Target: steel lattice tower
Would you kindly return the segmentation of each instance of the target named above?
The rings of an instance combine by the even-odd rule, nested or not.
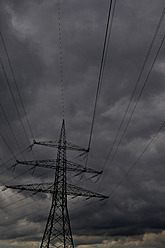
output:
[[[23,185],[5,186],[8,188],[26,190],[38,192],[51,193],[52,195],[52,202],[47,222],[41,243],[40,248],[74,248],[69,216],[67,204],[67,195],[79,196],[83,196],[87,198],[96,197],[102,199],[109,198],[100,194],[96,193],[90,191],[67,183],[67,171],[73,171],[78,172],[78,174],[85,172],[88,173],[93,173],[97,175],[102,173],[102,171],[96,171],[90,168],[87,168],[81,165],[66,160],[66,150],[72,150],[81,151],[86,153],[88,150],[72,144],[72,143],[66,141],[65,127],[65,123],[63,119],[61,130],[60,137],[58,141],[38,142],[34,141],[33,145],[35,144],[47,146],[52,147],[56,147],[58,150],[57,155],[57,159],[52,159],[33,161],[17,161],[14,167],[18,164],[25,164],[33,166],[33,168],[38,167],[43,167],[48,168],[55,169],[55,177],[54,182],[47,183],[33,184]]]
[[[56,169],[54,185],[54,190],[52,198],[52,203],[50,211],[45,230],[41,244],[40,248],[53,247],[57,247],[59,246],[57,245],[59,244],[55,245],[56,239],[58,244],[63,243],[59,247],[66,247],[70,248],[74,247],[73,242],[70,224],[68,211],[67,204],[67,194],[66,187],[67,189],[66,180],[66,145],[65,124],[63,120],[58,146],[58,151],[57,156]]]

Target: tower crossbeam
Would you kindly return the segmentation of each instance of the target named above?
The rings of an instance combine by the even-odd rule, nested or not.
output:
[[[8,186],[6,185],[7,188],[22,190],[33,191],[38,192],[49,193],[53,194],[54,191],[54,183],[52,182],[48,183],[41,183],[21,185],[16,185]],[[81,196],[86,197],[90,197],[94,198],[95,197],[103,199],[101,200],[108,198],[108,196],[107,196],[93,192],[89,190],[79,187],[76,186],[71,184],[67,184],[67,189],[66,191],[67,195],[71,195],[75,197]],[[55,185],[56,188],[58,186],[56,185]]]
[[[68,150],[81,151],[86,153],[89,152],[89,149],[82,148],[82,147],[71,143],[71,142],[66,141],[65,143],[65,147],[63,144],[59,144],[59,141],[38,141],[34,140],[32,146],[31,144],[31,148],[35,145],[47,146],[50,147],[55,148],[62,149],[66,148],[64,149]]]
[[[19,161],[17,160],[15,164],[12,166],[15,170],[15,167],[19,164],[34,166],[32,168],[34,169],[38,167],[40,167],[52,169],[56,169],[57,165],[56,165],[58,161],[56,160],[58,159],[48,159],[46,160],[36,160],[28,161]],[[92,168],[86,167],[85,167],[82,165],[69,161],[66,160],[66,166],[67,164],[66,170],[69,171],[73,171],[81,173],[85,172],[88,173],[92,173],[97,175],[102,174],[102,171],[93,170]],[[64,168],[60,168],[58,169],[62,169]]]

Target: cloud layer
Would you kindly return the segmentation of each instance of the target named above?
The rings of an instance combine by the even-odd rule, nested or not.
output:
[[[104,169],[102,175],[98,181],[87,175],[75,177],[73,173],[67,175],[70,183],[111,196],[105,203],[97,200],[68,199],[72,230],[75,242],[77,248],[120,247],[163,248],[165,243],[164,232],[165,224],[164,213],[165,205],[164,194],[165,190],[164,179],[164,145],[165,139],[163,127],[159,133],[140,159],[138,159],[152,138],[165,120],[164,111],[165,104],[164,99],[165,93],[164,74],[165,62],[164,58],[165,46],[163,45],[153,67],[124,136],[119,146],[120,139],[130,117],[164,35],[164,18],[161,24],[159,31],[125,119],[115,144],[113,143],[137,80],[156,28],[164,7],[164,0],[143,0],[145,1],[117,0],[115,9],[111,34],[108,47],[101,89],[94,127],[88,162],[88,166],[98,170]],[[53,181],[54,177],[52,171],[42,168],[36,169],[33,176],[28,166],[18,165],[13,172],[10,168],[14,163],[16,159],[21,160],[56,158],[56,151],[46,148],[34,147],[34,154],[27,151],[27,147],[32,143],[33,137],[37,140],[58,140],[62,119],[59,46],[59,41],[57,1],[0,0],[0,27],[11,62],[17,84],[15,84],[5,51],[2,38],[0,41],[0,55],[1,59],[0,78],[1,85],[0,96],[0,154],[1,162],[0,173],[1,191],[6,184],[11,185]],[[103,45],[109,1],[88,0],[82,1],[69,0],[61,2],[61,30],[65,118],[67,140],[87,148],[89,137]],[[38,247],[43,233],[50,206],[51,196],[42,194],[34,195],[24,191],[20,193],[10,189],[0,192],[0,248]],[[68,159],[81,164],[86,162],[76,158],[79,154],[68,152]],[[122,180],[137,160],[136,165],[122,183]],[[23,111],[20,95],[25,109]],[[30,124],[30,131],[27,118]],[[115,188],[121,182],[120,186]]]

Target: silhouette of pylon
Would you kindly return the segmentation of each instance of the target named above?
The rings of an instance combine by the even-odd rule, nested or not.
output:
[[[54,185],[54,190],[52,198],[52,203],[45,230],[44,233],[40,248],[56,247],[60,247],[73,248],[74,246],[73,242],[71,229],[67,204],[67,193],[66,186],[67,188],[66,177],[66,144],[65,123],[63,119],[63,121],[60,136],[58,144],[58,151],[57,156],[56,169]]]
[[[72,171],[78,172],[78,174],[86,172],[93,173],[97,175],[102,173],[102,171],[97,171],[90,168],[87,168],[66,160],[66,150],[72,150],[81,151],[84,153],[88,152],[88,150],[76,145],[66,141],[65,126],[65,122],[63,119],[59,140],[57,141],[48,141],[38,142],[34,141],[33,145],[35,144],[58,148],[56,160],[52,159],[45,160],[31,161],[24,161],[22,162],[18,161],[14,166],[15,169],[16,164],[23,164],[32,165],[34,169],[34,167],[43,167],[48,168],[55,169],[55,177],[54,182],[34,184],[6,186],[8,188],[33,191],[37,192],[50,193],[52,194],[52,201],[50,210],[45,229],[41,243],[40,248],[74,248],[74,246],[69,216],[67,204],[67,195],[79,196],[83,196],[88,199],[92,197],[97,197],[101,199],[109,198],[108,197],[73,185],[67,183],[67,170]]]

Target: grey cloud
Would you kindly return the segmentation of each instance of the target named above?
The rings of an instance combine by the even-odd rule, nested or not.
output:
[[[62,119],[61,108],[61,99],[60,76],[57,1],[20,1],[2,0],[0,4],[0,11],[1,29],[6,43],[27,115],[36,139],[45,140],[58,139]],[[69,207],[73,231],[77,247],[82,247],[86,244],[92,247],[117,247],[121,245],[128,248],[137,241],[140,247],[151,247],[144,238],[153,236],[153,247],[162,248],[161,244],[164,240],[163,232],[164,228],[164,207],[165,203],[163,198],[164,190],[164,128],[159,136],[145,153],[134,169],[126,179],[105,204],[95,201],[88,202],[81,199],[73,201],[69,198]],[[126,0],[117,2],[105,66],[102,86],[100,95],[88,165],[98,170],[102,169],[111,147],[141,68],[155,29],[164,6],[164,1],[134,1]],[[88,145],[89,136],[103,43],[109,1],[79,1],[72,0],[61,2],[61,25],[64,90],[66,131],[68,140],[84,147]],[[111,156],[105,167],[103,175],[97,183],[91,182],[88,177],[80,177],[74,178],[72,173],[68,175],[70,182],[83,187],[109,195],[117,184],[124,176],[149,142],[164,120],[164,46],[163,46],[131,121],[127,131],[114,160],[110,165]],[[34,201],[29,196],[27,203],[32,200],[32,205],[21,207],[26,201],[19,202],[18,195],[13,191],[8,190],[0,194],[1,218],[1,223],[9,221],[15,218],[19,221],[7,225],[0,237],[1,240],[16,240],[29,242],[34,241],[40,241],[46,220],[50,204],[50,196],[44,195],[33,196]],[[32,176],[27,166],[18,165],[11,174],[2,164],[0,170],[0,180],[8,184],[19,184],[54,180],[52,171],[47,174],[45,169],[38,168]],[[22,149],[29,145],[23,131],[10,93],[1,68],[0,72],[1,88],[0,93],[1,103]],[[33,138],[29,130],[13,80],[3,46],[0,39],[0,54],[24,124],[31,142]],[[150,66],[164,34],[164,20],[131,106],[133,108]],[[1,111],[0,122],[1,131],[12,151],[20,152],[10,131],[2,112]],[[8,169],[16,162],[1,136],[0,155],[4,162],[10,160],[6,165]],[[38,159],[55,158],[57,151],[34,147],[34,153]],[[68,158],[84,165],[85,161],[76,159],[77,154],[68,152]],[[25,151],[24,156],[26,160],[34,159],[31,152]],[[27,224],[26,228],[21,230],[19,220],[23,222],[26,217]],[[31,193],[21,192],[20,197],[28,197]],[[40,211],[43,207],[47,208],[33,215],[29,215],[34,211]],[[21,154],[15,156],[20,160],[24,160]],[[11,210],[15,207],[19,208],[5,213],[3,210]],[[37,233],[33,233],[37,225]],[[89,238],[84,241],[84,236]],[[163,241],[158,242],[158,237]]]

